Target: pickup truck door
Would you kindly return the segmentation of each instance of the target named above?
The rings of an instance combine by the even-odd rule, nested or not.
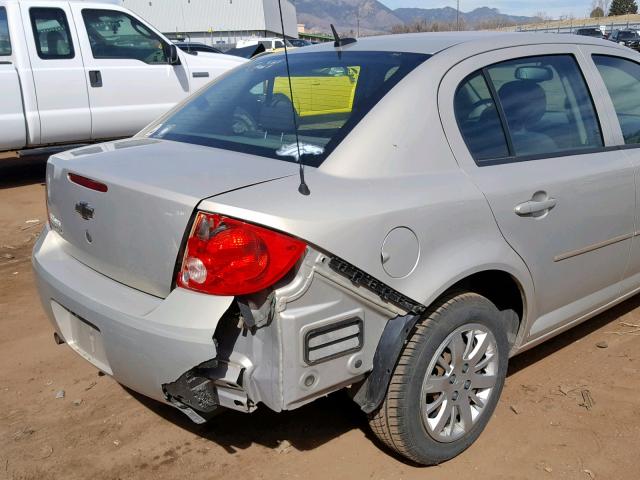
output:
[[[114,138],[133,135],[188,95],[190,89],[188,73],[185,65],[169,65],[165,41],[143,22],[129,13],[110,6],[103,8],[87,8],[79,2],[73,4],[73,13],[78,29],[82,53],[84,58],[86,79],[89,84],[89,97],[92,119],[91,138],[96,139]]]
[[[69,5],[63,2],[51,3],[44,7],[34,2],[19,2],[25,33],[26,43],[29,54],[36,94],[41,127],[40,144],[56,143],[89,140],[91,132],[91,117],[82,57],[78,47],[78,40]]]
[[[534,282],[535,298],[527,299],[534,311],[529,320],[529,340],[535,339],[583,318],[620,296],[634,232],[635,202],[634,165],[614,146],[617,138],[611,126],[608,107],[603,100],[607,93],[594,81],[593,68],[588,66],[577,45],[542,45],[498,50],[468,59],[450,70],[440,85],[439,108],[449,142],[460,165],[484,194],[506,240],[527,264]]]
[[[18,73],[13,63],[13,52],[9,32],[6,8],[0,5],[0,90],[2,97],[0,104],[0,151],[18,148],[22,148],[26,143],[26,128],[22,100],[22,95]]]
[[[4,61],[0,56],[0,90],[4,99],[0,103],[0,151],[6,150],[17,149],[24,147],[26,143],[26,134],[25,121],[22,103],[22,94],[18,74],[15,68],[11,63]]]

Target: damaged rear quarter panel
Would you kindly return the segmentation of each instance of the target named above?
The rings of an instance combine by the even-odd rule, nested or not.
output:
[[[243,219],[294,235],[325,252],[340,257],[415,301],[428,305],[449,286],[458,280],[478,271],[494,269],[507,271],[520,281],[526,291],[532,289],[526,268],[521,260],[502,238],[484,198],[460,170],[453,169],[392,179],[378,178],[346,178],[327,175],[317,170],[308,169],[306,176],[312,193],[308,197],[297,194],[298,178],[291,177],[237,192],[233,192],[203,201],[198,208]],[[418,264],[410,274],[401,278],[391,278],[382,267],[381,248],[387,233],[397,226],[409,227],[418,237],[420,248]]]

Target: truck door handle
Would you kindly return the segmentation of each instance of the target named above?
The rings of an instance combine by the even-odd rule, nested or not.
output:
[[[98,88],[103,86],[102,81],[101,72],[98,70],[92,70],[90,71],[89,72],[89,78],[91,87]]]
[[[516,206],[514,210],[517,215],[522,216],[526,216],[550,210],[555,207],[556,203],[556,199],[551,197],[544,200],[538,201],[532,200],[524,202]]]

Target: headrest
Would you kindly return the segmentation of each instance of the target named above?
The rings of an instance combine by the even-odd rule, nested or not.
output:
[[[538,122],[546,112],[547,107],[546,100],[546,95],[543,89],[533,80],[516,80],[507,83],[500,87],[498,95],[507,119],[510,128],[514,130],[528,129]]]

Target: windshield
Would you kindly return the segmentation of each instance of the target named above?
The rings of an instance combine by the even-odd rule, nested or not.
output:
[[[407,74],[430,56],[422,54],[389,52],[343,52],[331,51],[294,54],[289,55],[293,98],[290,91],[284,55],[269,55],[251,61],[221,77],[159,124],[152,126],[147,134],[151,137],[209,146],[289,161],[297,161],[296,126],[298,133],[303,163],[317,167],[376,103]]]
[[[621,31],[618,36],[618,39],[623,40],[630,40],[634,39],[634,40],[638,38],[638,34],[635,32],[625,31]]]

